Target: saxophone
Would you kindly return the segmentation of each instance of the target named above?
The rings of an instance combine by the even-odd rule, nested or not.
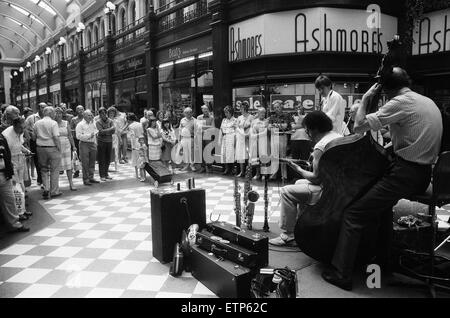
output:
[[[235,177],[234,178],[234,197],[235,199],[234,208],[236,220],[236,226],[240,228],[241,226],[241,200],[240,187],[238,182],[238,178],[236,173],[234,173]]]
[[[252,231],[252,224],[254,213],[255,208],[255,204],[259,198],[259,194],[256,191],[252,190],[251,184],[252,174],[252,167],[250,161],[247,166],[246,173],[246,181],[244,186],[243,203],[244,207],[243,208],[243,214],[245,217],[245,222],[248,229]]]

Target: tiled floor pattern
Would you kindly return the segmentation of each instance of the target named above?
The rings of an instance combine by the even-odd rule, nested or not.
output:
[[[112,183],[108,182],[92,186],[88,194],[67,191],[68,185],[65,175],[61,175],[61,188],[65,194],[61,197],[39,202],[54,216],[56,221],[46,228],[25,238],[0,252],[0,297],[171,297],[215,297],[215,295],[187,272],[177,279],[169,275],[169,264],[162,264],[152,257],[152,247],[149,191],[154,187],[149,183],[131,182],[132,186],[123,188],[117,187],[117,181],[130,181],[134,175],[134,169],[127,165],[120,165],[120,172],[110,174],[115,178]],[[234,223],[235,217],[233,210],[233,180],[211,175],[199,175],[195,187],[207,189],[206,201],[208,217]],[[270,222],[277,222],[279,215],[279,197],[278,186],[268,190],[271,208]],[[264,206],[261,198],[256,207],[254,222],[263,222]],[[79,177],[75,184],[80,190],[83,186]],[[262,194],[262,188],[254,186],[255,190]],[[30,191],[39,191],[35,185]],[[162,187],[172,187],[168,184]],[[114,187],[109,185],[115,183]]]

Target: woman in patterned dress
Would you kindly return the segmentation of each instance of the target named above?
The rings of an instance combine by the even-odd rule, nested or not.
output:
[[[149,127],[147,130],[148,138],[148,153],[149,151],[148,157],[150,161],[156,161],[161,159],[161,155],[162,137],[159,129],[156,122],[158,120],[154,117],[153,116],[150,120]]]
[[[222,136],[221,151],[221,160],[225,165],[225,171],[223,172],[224,176],[232,171],[232,166],[235,161],[235,140],[237,124],[237,119],[233,115],[233,108],[227,105],[224,109],[225,118],[222,120],[221,129]]]
[[[236,138],[236,161],[240,163],[240,172],[239,177],[245,176],[245,160],[249,159],[249,134],[251,126],[254,116],[248,113],[249,107],[249,103],[245,101],[241,105],[242,114],[238,117],[237,121]]]
[[[256,174],[254,179],[261,179],[260,158],[268,156],[268,135],[267,133],[268,121],[266,118],[266,109],[262,107],[258,109],[258,117],[253,120],[250,131],[250,139],[249,143],[250,153],[249,152],[250,160],[251,164],[257,166],[256,170]]]
[[[71,131],[69,125],[67,121],[62,119],[64,114],[61,107],[55,107],[55,119],[58,124],[60,137],[59,135],[61,147],[61,152],[60,171],[66,171],[66,172],[70,187],[70,190],[77,191],[73,184],[72,175],[72,149],[74,149],[73,156],[77,155],[75,145]]]

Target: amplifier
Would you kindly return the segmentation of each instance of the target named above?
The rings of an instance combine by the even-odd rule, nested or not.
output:
[[[191,274],[198,280],[217,295],[222,298],[250,298],[250,284],[253,277],[251,270],[245,267],[236,264],[228,260],[222,258],[218,258],[213,254],[203,250],[194,244],[191,248],[191,252],[189,257],[191,266]]]
[[[224,258],[249,268],[262,267],[260,260],[257,253],[254,252],[225,240],[221,239],[214,235],[204,229],[200,232],[197,232],[196,242],[200,248],[213,253],[218,257]]]
[[[167,263],[172,261],[175,244],[181,241],[181,237],[182,231],[186,229],[192,224],[198,224],[200,230],[206,225],[206,214],[205,191],[204,189],[197,188],[193,189],[180,191],[169,189],[155,189],[150,191],[152,233],[152,250],[153,256],[163,263]]]
[[[268,265],[269,258],[268,247],[268,237],[267,237],[252,230],[242,229],[236,227],[232,224],[224,222],[214,222],[206,224],[206,228],[207,230],[214,235],[222,238],[242,247],[254,252],[258,254],[258,266],[263,267]]]

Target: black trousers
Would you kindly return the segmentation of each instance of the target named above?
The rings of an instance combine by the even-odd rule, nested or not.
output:
[[[393,215],[392,208],[400,199],[411,195],[423,193],[429,185],[431,177],[431,165],[421,165],[406,161],[400,158],[396,158],[391,164],[381,179],[360,199],[348,207],[344,212],[343,219],[337,244],[332,261],[332,265],[342,274],[348,276],[352,274],[361,238],[362,233],[372,233],[376,227],[379,236],[378,238],[377,257],[384,260],[388,260],[390,252],[390,247],[393,233],[392,222]]]
[[[100,178],[106,178],[108,175],[108,170],[110,163],[111,156],[112,150],[112,142],[108,142],[98,141],[97,150],[97,158],[99,166],[99,172]]]
[[[39,163],[37,152],[37,148],[36,141],[32,140],[30,140],[30,150],[34,153],[33,158],[33,159],[37,174],[37,183],[42,184],[41,167]]]
[[[80,156],[79,141],[75,136],[75,134],[73,134],[74,143],[75,145],[78,156]],[[72,150],[73,152],[73,149]]]

